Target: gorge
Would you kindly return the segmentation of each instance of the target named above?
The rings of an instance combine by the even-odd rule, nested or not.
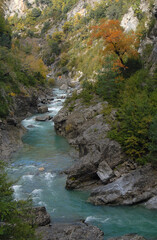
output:
[[[18,205],[19,200],[32,198],[33,206],[38,206],[37,214],[41,215],[44,223],[37,225],[37,240],[42,233],[42,240],[54,239],[91,240],[100,239],[153,240],[157,238],[156,224],[157,216],[157,171],[156,167],[157,139],[156,131],[157,123],[156,113],[157,109],[156,79],[157,65],[157,28],[156,13],[157,5],[156,1],[136,0],[132,2],[121,0],[83,0],[62,1],[58,0],[6,0],[1,8],[0,17],[0,143],[1,160],[8,162],[7,171],[9,179],[17,182],[12,185],[14,201]],[[8,214],[0,208],[0,225],[3,238],[3,228],[10,226],[7,218]],[[10,198],[5,196],[0,203],[5,204],[5,200]],[[10,238],[18,240],[16,234]],[[34,240],[33,235],[25,238]],[[48,213],[52,220],[50,224]]]

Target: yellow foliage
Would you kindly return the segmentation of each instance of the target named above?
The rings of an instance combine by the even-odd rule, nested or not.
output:
[[[41,58],[36,58],[32,55],[28,55],[27,57],[26,55],[25,63],[28,67],[29,70],[29,68],[34,72],[39,72],[45,79],[48,72],[48,69],[46,65],[43,62]]]
[[[12,92],[8,94],[11,96],[14,97],[16,96],[16,93]]]

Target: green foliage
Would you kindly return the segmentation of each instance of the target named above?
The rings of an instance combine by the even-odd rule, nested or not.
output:
[[[123,147],[125,151],[132,159],[136,160],[140,160],[150,151],[149,136],[149,127],[155,114],[157,110],[157,105],[156,90],[153,89],[156,85],[155,80],[149,76],[148,72],[142,69],[136,73],[126,81],[125,86],[118,99],[119,104],[119,108],[117,113],[117,117],[118,123],[116,127],[114,126],[112,131],[109,134],[110,137],[118,141]]]
[[[0,231],[0,239],[3,240],[10,240],[8,239],[17,240],[34,240],[36,239],[34,230],[32,226],[27,223],[31,220],[32,216],[30,216],[30,212],[27,210],[31,208],[30,202],[22,201],[15,201],[13,198],[13,194],[12,183],[8,181],[7,176],[4,169],[4,165],[1,160],[0,163],[0,220],[1,224]]]
[[[6,21],[3,14],[0,10],[0,46],[5,46],[9,48],[11,48],[11,31],[8,23],[7,20]]]
[[[59,42],[57,42],[52,39],[51,38],[48,42],[49,45],[51,49],[51,52],[57,54],[55,55],[59,55],[61,51],[60,47],[58,43]]]
[[[33,8],[31,14],[32,17],[34,18],[38,18],[41,14],[41,13],[40,9],[36,8]]]
[[[8,105],[8,104],[5,98],[0,94],[0,117],[1,117],[3,118],[7,116],[9,112]]]
[[[48,28],[49,30],[50,24],[49,22],[44,22],[44,23],[43,27],[41,31],[41,35],[43,35],[46,31],[47,33]]]
[[[72,22],[65,22],[63,26],[63,29],[64,33],[67,33],[73,30],[73,27]]]
[[[83,102],[83,103],[87,104],[91,104],[90,103],[93,98],[95,91],[95,87],[93,83],[88,81],[84,81],[82,86],[83,88],[83,89],[80,94],[79,97],[81,97]]]
[[[118,75],[118,74],[114,69],[113,71],[112,64],[112,60],[111,58],[107,58],[106,60],[106,64],[103,69],[98,75],[96,85],[96,93],[105,100],[109,101],[111,103],[115,103],[116,105],[117,100],[117,96],[119,92],[121,83],[122,82]]]

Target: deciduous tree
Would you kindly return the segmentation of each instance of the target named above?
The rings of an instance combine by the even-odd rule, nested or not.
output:
[[[134,32],[126,33],[120,25],[120,22],[117,20],[105,20],[103,19],[98,25],[94,26],[92,26],[92,30],[91,39],[97,39],[102,38],[104,41],[104,49],[102,50],[105,56],[110,54],[114,55],[115,59],[114,63],[114,67],[119,68],[124,68],[128,67],[124,64],[128,58],[136,58],[138,57],[138,53],[137,48],[139,44],[138,38]]]

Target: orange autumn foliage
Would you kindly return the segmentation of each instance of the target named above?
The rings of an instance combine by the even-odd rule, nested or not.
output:
[[[138,57],[138,53],[137,49],[139,45],[139,41],[137,35],[133,32],[129,32],[131,33],[124,32],[123,28],[120,26],[120,22],[117,20],[105,20],[103,19],[100,23],[99,25],[94,26],[90,27],[92,28],[91,40],[96,39],[102,38],[104,41],[104,49],[102,50],[105,56],[109,54],[115,55],[115,60],[113,66],[115,69],[120,68],[126,68],[125,63],[128,57],[129,58],[136,58]]]

